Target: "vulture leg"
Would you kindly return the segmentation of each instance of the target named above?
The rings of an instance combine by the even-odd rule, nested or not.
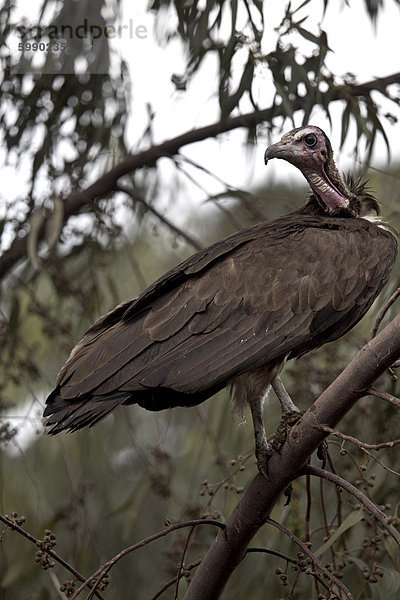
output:
[[[255,439],[255,454],[258,470],[269,480],[267,466],[268,461],[274,452],[272,446],[268,443],[263,420],[263,408],[264,396],[256,396],[251,397],[249,400],[253,423]]]
[[[287,438],[288,428],[294,425],[298,421],[302,414],[302,413],[294,403],[285,388],[279,376],[276,376],[272,382],[272,386],[277,397],[281,405],[282,415],[281,420],[272,444],[274,449],[279,453]]]
[[[293,419],[300,416],[301,412],[294,403],[290,397],[283,384],[279,376],[276,376],[272,382],[272,386],[277,397],[281,405],[282,413],[282,418],[289,422]]]

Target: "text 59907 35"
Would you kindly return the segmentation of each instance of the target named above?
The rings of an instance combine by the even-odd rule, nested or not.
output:
[[[59,52],[65,49],[66,45],[67,45],[66,41],[55,41],[43,42],[33,41],[27,42],[29,41],[25,41],[18,44],[18,51],[32,51],[37,52],[35,51],[48,52]]]

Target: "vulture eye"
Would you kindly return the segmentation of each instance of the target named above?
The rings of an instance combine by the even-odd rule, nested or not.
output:
[[[315,146],[317,142],[317,136],[314,134],[308,134],[304,137],[304,141],[307,146],[311,148]]]

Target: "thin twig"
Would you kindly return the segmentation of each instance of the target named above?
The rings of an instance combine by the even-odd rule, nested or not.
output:
[[[292,531],[276,521],[268,517],[265,522],[270,524],[274,526],[284,533],[301,548],[304,553],[307,554],[317,568],[323,573],[334,583],[341,589],[349,600],[355,600],[353,596],[346,586],[330,571],[326,568],[323,564],[314,554],[308,547],[305,543],[300,540]]]
[[[248,553],[264,553],[276,556],[282,559],[295,565],[299,565],[300,561],[292,558],[278,551],[267,548],[254,547],[246,549],[245,555]],[[315,574],[313,574],[314,579],[320,583],[324,587],[329,591],[329,588],[319,576],[316,572]],[[298,572],[300,574],[300,568]]]
[[[182,154],[178,154],[176,158],[180,158],[195,167],[204,172],[225,187],[229,194],[238,198],[245,206],[251,215],[258,220],[266,220],[268,216],[257,204],[255,195],[228,183],[220,177],[195,161]],[[216,200],[220,197],[222,197],[226,194],[221,194],[210,198],[210,200]],[[192,181],[198,186],[200,185],[194,180]]]
[[[86,600],[92,600],[93,596],[101,582],[104,581],[106,576],[111,569],[113,565],[108,565],[101,574],[94,582],[91,590],[88,595]]]
[[[389,523],[386,515],[361,491],[346,480],[339,476],[328,471],[308,465],[306,465],[305,472],[325,479],[334,483],[347,491],[358,499],[365,507],[381,524],[396,542],[400,547],[400,533]]]
[[[342,495],[338,487],[335,488],[337,499],[337,507],[336,514],[332,517],[330,526],[327,533],[329,537],[329,530],[333,525],[336,519],[338,528],[342,522],[342,501],[343,503]],[[327,446],[327,460],[329,464],[330,470],[336,475],[336,469],[333,460]],[[332,547],[332,556],[333,562],[336,570],[336,555]],[[345,541],[342,537],[342,543],[344,549],[345,547]],[[358,465],[356,462],[356,466],[358,470]],[[322,487],[322,479],[321,481],[321,489]]]
[[[176,580],[176,587],[174,596],[174,600],[178,599],[179,586],[179,582],[183,572],[183,570],[185,558],[188,548],[191,537],[196,527],[192,527],[187,537],[184,549],[183,550]]]
[[[101,566],[98,570],[85,580],[81,586],[76,590],[70,600],[75,600],[81,592],[93,579],[97,580],[95,585],[98,585],[103,577],[117,562],[128,554],[176,530],[187,527],[192,527],[200,525],[214,525],[224,530],[226,525],[216,520],[208,519],[198,519],[184,522],[171,526],[144,539],[137,543],[125,548]]]
[[[377,389],[373,387],[369,387],[367,391],[367,394],[371,395],[384,400],[393,404],[399,408],[400,408],[400,399],[399,399],[395,396],[391,394]]]
[[[272,549],[260,547],[251,547],[246,549],[245,555],[249,553],[265,553],[276,556],[280,558],[281,558],[287,562],[297,565],[299,564],[299,561],[296,559],[291,558],[291,557],[280,552]]]
[[[354,456],[352,451],[347,448],[346,451],[347,455],[350,459],[354,467],[357,471],[362,484],[366,495],[370,500],[370,489],[368,485],[368,480],[365,475],[365,472],[361,470],[360,466],[358,462]],[[327,442],[339,448],[340,452],[343,448],[343,440],[339,445],[339,442],[335,440],[331,440]],[[332,472],[336,473],[332,469]]]
[[[362,449],[371,450],[379,450],[383,448],[390,448],[400,444],[400,439],[392,440],[387,442],[383,442],[378,444],[369,444],[361,441],[354,437],[340,432],[327,426],[323,426],[323,430],[335,436],[350,442],[356,445]]]
[[[156,594],[151,597],[150,600],[156,600],[161,596],[164,591],[176,583],[178,576],[175,576],[167,582],[160,588]],[[196,567],[200,564],[202,559],[197,559],[197,560],[191,563],[185,567],[185,571],[189,571]]]
[[[323,519],[324,526],[326,535],[329,535],[329,529],[328,520],[325,501],[323,487],[323,483],[321,479],[320,484],[320,493],[321,507]]]
[[[305,538],[306,542],[310,542],[310,529],[311,507],[312,500],[310,482],[310,477],[308,474],[306,477],[306,486],[307,504],[305,520]]]
[[[301,569],[297,569],[293,583],[290,591],[288,597],[287,595],[287,600],[293,600],[293,595],[299,579],[301,571],[299,570]]]
[[[4,516],[0,514],[0,520],[10,529],[14,530],[34,544],[40,547],[41,540],[38,539],[28,532],[26,531],[6,515]],[[47,549],[46,553],[76,577],[79,581],[83,582],[82,590],[85,587],[84,582],[86,581],[83,575],[82,575],[73,567],[60,556],[55,552],[51,549]],[[100,600],[104,600],[103,596],[98,592],[95,593]]]
[[[201,190],[205,194],[206,198],[203,202],[204,203],[211,201],[214,202],[215,206],[225,214],[237,231],[243,229],[243,226],[240,222],[231,212],[216,201],[219,198],[229,196],[233,196],[233,192],[226,191],[222,193],[214,195],[210,195],[204,186],[199,183],[195,178],[186,171],[180,163],[175,160],[174,161],[177,169],[181,172],[188,178],[190,182]],[[228,183],[226,185],[227,189],[229,189]],[[209,171],[205,169],[207,173]]]
[[[243,204],[249,213],[251,215],[255,218],[259,220],[264,220],[268,218],[268,216],[258,205],[254,203],[254,195],[243,191],[237,192],[237,196],[242,204]]]
[[[217,201],[217,196],[221,195],[215,195],[213,196],[209,196],[204,202],[212,201],[218,209],[224,214],[227,219],[234,226],[237,231],[242,230],[244,226],[229,209],[227,209],[224,205]]]
[[[400,295],[400,286],[390,297],[385,304],[381,307],[375,320],[370,336],[370,340],[374,338],[376,335],[380,325],[385,315],[394,302],[395,302]]]
[[[343,439],[351,442],[358,447],[370,458],[375,462],[380,465],[383,469],[400,478],[400,473],[391,468],[386,465],[370,452],[367,448],[368,444],[365,444],[356,438],[341,433],[333,429],[329,432]],[[324,431],[328,431],[330,428],[326,429],[323,427]]]
[[[151,205],[140,195],[134,190],[120,184],[116,185],[116,191],[122,192],[130,196],[134,200],[141,203],[146,209],[148,211],[153,214],[163,223],[173,231],[177,234],[185,239],[187,243],[193,246],[197,250],[201,250],[204,246],[197,240],[188,234],[182,229],[176,225]]]
[[[250,458],[254,455],[254,449],[248,453],[242,456],[237,461],[237,465],[234,470],[229,473],[225,478],[215,483],[207,485],[212,489],[213,492],[208,501],[203,508],[202,513],[204,513],[211,505],[215,496],[218,492],[229,480],[234,479],[236,482],[236,475],[241,471],[244,464]]]

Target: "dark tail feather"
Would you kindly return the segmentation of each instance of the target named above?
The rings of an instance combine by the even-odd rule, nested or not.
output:
[[[132,398],[130,394],[126,392],[117,392],[113,395],[107,395],[106,399],[100,396],[97,397],[85,398],[79,401],[65,401],[60,395],[57,387],[48,398],[46,402],[47,405],[44,412],[44,416],[46,419],[46,426],[52,426],[48,433],[52,435],[56,434],[64,430],[75,431],[86,426],[92,426],[104,418],[119,405],[129,401],[132,403]]]

